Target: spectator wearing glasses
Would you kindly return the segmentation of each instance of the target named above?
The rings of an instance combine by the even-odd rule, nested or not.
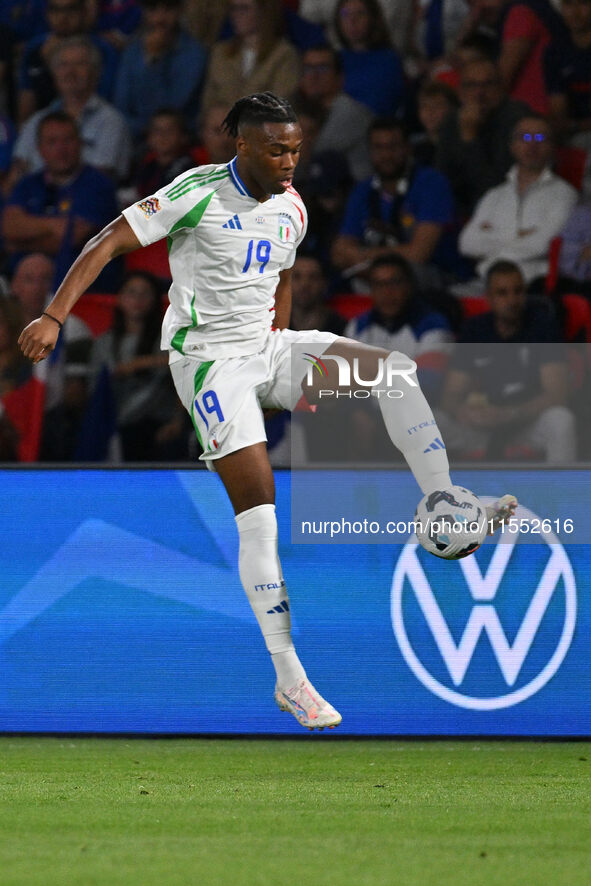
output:
[[[326,43],[307,50],[303,55],[302,73],[295,99],[295,105],[316,104],[323,117],[323,122],[315,142],[315,152],[338,151],[345,156],[351,177],[358,182],[373,174],[367,140],[367,132],[374,115],[372,111],[343,91],[343,76],[341,59],[335,50]]]
[[[87,34],[100,53],[101,59],[101,72],[98,88],[99,94],[108,100],[112,97],[119,58],[114,47],[97,35],[89,34],[89,20],[85,0],[49,0],[46,11],[50,31],[34,38],[25,45],[20,70],[18,88],[18,119],[21,124],[35,111],[46,107],[56,96],[56,90],[49,65],[51,56],[60,41],[65,38]]]
[[[553,148],[552,132],[546,118],[532,114],[521,119],[513,131],[511,150],[515,162],[509,171],[506,182],[488,191],[477,205],[473,216],[460,234],[459,247],[462,254],[478,261],[477,270],[481,280],[485,277],[489,268],[499,259],[509,259],[518,263],[528,284],[546,275],[548,268],[548,251],[551,240],[560,233],[578,197],[575,189],[551,171]]]
[[[529,109],[525,104],[509,99],[504,92],[499,71],[494,62],[481,59],[466,64],[462,70],[459,93],[460,107],[452,110],[441,126],[437,156],[437,165],[450,181],[460,212],[465,216],[471,213],[477,201],[487,190],[501,183],[512,163],[511,146],[511,133],[516,123]]]

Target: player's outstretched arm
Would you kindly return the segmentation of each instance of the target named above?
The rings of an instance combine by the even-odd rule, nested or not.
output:
[[[86,244],[73,264],[43,315],[29,324],[20,335],[19,344],[24,355],[36,363],[48,356],[55,346],[61,326],[77,301],[93,282],[109,261],[117,256],[131,251],[142,246],[124,216],[120,216],[103,229]]]

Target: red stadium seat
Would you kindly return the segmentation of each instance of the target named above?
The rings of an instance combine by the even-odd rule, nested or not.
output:
[[[485,296],[464,296],[460,298],[461,307],[464,319],[468,319],[488,311],[490,307],[488,300]]]
[[[562,303],[565,309],[564,330],[566,341],[571,342],[591,342],[591,306],[584,296],[577,294],[566,294],[561,297]]]
[[[125,257],[125,267],[127,272],[140,270],[149,272],[162,279],[167,280],[171,279],[166,242],[162,240],[147,247],[141,248],[129,253]]]
[[[559,261],[562,244],[562,238],[558,236],[551,240],[548,253],[548,271],[546,276],[544,288],[547,295],[551,294],[556,287],[559,275]]]
[[[86,293],[81,297],[73,308],[72,312],[86,323],[95,337],[105,332],[111,327],[113,319],[113,313],[116,302],[116,296],[111,294],[106,294]]]
[[[333,296],[328,302],[328,307],[335,311],[348,321],[360,315],[369,310],[373,304],[372,299],[367,295],[363,295],[355,293],[341,293]]]
[[[561,146],[556,149],[555,158],[554,171],[579,191],[581,191],[583,186],[583,182],[588,163],[589,155],[587,151],[581,148],[569,146]]]

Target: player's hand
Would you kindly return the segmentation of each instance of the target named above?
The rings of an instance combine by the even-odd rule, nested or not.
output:
[[[60,332],[60,328],[56,322],[48,317],[42,316],[29,324],[21,333],[18,342],[24,356],[30,359],[35,364],[48,357],[55,347]]]

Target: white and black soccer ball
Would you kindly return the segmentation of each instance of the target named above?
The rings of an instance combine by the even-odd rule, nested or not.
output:
[[[485,507],[470,490],[457,486],[453,486],[446,489],[432,492],[422,498],[417,507],[415,514],[417,539],[424,549],[433,555],[446,559],[459,559],[469,555],[479,548],[486,536],[488,527]]]

